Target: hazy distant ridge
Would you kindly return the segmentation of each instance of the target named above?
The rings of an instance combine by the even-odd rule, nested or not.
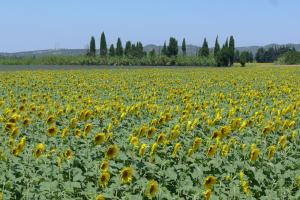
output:
[[[58,55],[85,55],[87,51],[86,49],[51,49],[47,50],[44,50],[28,51],[12,53],[0,53],[0,56],[14,56],[18,57],[29,56],[37,56]],[[282,46],[284,45],[274,44],[268,44],[270,45],[260,46],[253,46],[239,47],[235,48],[241,51],[251,51],[254,55],[256,52],[260,47],[267,48],[274,46]],[[187,54],[190,55],[196,55],[199,49],[199,46],[191,45],[187,45]],[[154,49],[158,52],[162,49],[162,46],[154,45],[146,45],[144,48],[145,51],[148,52]],[[300,44],[284,44],[294,48],[298,51],[300,51]],[[179,53],[181,49],[179,46]]]

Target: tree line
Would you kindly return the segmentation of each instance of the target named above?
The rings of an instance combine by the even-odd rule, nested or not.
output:
[[[153,49],[147,54],[144,50],[142,42],[132,43],[131,41],[127,41],[124,48],[120,37],[119,39],[118,37],[116,45],[112,44],[108,47],[105,34],[103,31],[100,38],[100,57],[113,57],[117,56],[117,57],[140,58],[147,56],[154,58],[157,56],[175,57],[179,56],[179,47],[177,38],[171,37],[169,38],[169,42],[164,42],[162,49],[158,53]],[[233,36],[230,36],[221,47],[217,36],[214,47],[211,51],[207,41],[205,37],[203,43],[199,49],[196,56],[200,58],[207,58],[212,57],[215,61],[217,66],[232,66],[235,61],[236,61],[235,56],[235,41]],[[89,49],[87,53],[88,56],[96,56],[96,44],[95,37],[92,36],[90,42]],[[182,41],[181,46],[182,55],[181,56],[188,57],[185,37]]]

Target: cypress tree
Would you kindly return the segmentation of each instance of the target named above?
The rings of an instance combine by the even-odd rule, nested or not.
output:
[[[229,65],[232,66],[234,62],[235,45],[235,42],[233,36],[230,36],[229,45]]]
[[[186,56],[186,44],[185,37],[182,42],[182,50],[183,56]]]
[[[218,40],[218,35],[215,42],[214,53],[214,54],[215,59],[218,55],[220,51],[220,46]]]
[[[130,41],[127,41],[126,43],[124,52],[125,56],[129,56],[133,53],[131,53],[131,48],[132,46]]]
[[[100,56],[106,56],[107,54],[107,46],[105,34],[106,33],[102,32],[100,40]]]
[[[122,43],[120,38],[118,38],[116,50],[116,56],[123,56],[123,50]]]
[[[113,44],[112,43],[109,49],[109,56],[113,57],[114,55],[115,57],[115,49]]]
[[[166,56],[167,54],[167,46],[165,41],[162,49],[161,54]]]
[[[171,37],[169,41],[169,45],[167,49],[167,54],[170,58],[172,56],[177,56],[178,54],[178,44],[177,40],[173,37]]]
[[[200,56],[207,57],[209,56],[209,49],[208,44],[206,38],[205,38],[201,49],[200,50]]]
[[[91,56],[95,56],[96,52],[96,48],[95,39],[92,35],[90,42],[90,49],[89,53]]]

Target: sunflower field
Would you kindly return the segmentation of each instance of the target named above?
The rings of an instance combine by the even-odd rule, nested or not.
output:
[[[83,70],[55,70],[0,72],[0,199],[94,199],[98,200],[111,199],[188,199],[192,200],[207,199],[300,199],[300,68],[296,67],[249,67],[247,68],[150,68]]]

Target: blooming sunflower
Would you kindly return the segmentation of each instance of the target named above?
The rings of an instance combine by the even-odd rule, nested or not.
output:
[[[114,159],[116,156],[117,158],[117,156],[119,152],[118,146],[116,145],[110,145],[107,150],[106,153],[106,157],[109,159]]]
[[[133,136],[130,138],[130,144],[134,146],[135,148],[139,146],[139,139],[137,137]]]
[[[109,166],[109,162],[106,160],[105,160],[101,162],[100,166],[100,170],[103,171],[108,171]]]
[[[260,152],[260,150],[256,148],[253,148],[250,153],[250,160],[252,161],[256,161],[259,156]]]
[[[196,151],[197,151],[200,145],[202,140],[201,139],[200,137],[196,137],[193,142],[192,147],[193,150]]]
[[[120,173],[120,177],[123,184],[126,184],[131,182],[132,181],[133,169],[130,167],[126,167],[122,169]]]
[[[207,176],[209,177],[206,177],[203,184],[206,189],[211,189],[216,182],[217,181],[216,177],[212,176]]]
[[[213,157],[215,154],[217,149],[217,145],[211,145],[208,149],[207,154],[209,157]]]
[[[203,194],[205,200],[209,200],[211,196],[212,191],[210,190],[212,189],[208,189],[204,191]]]
[[[44,153],[45,149],[45,145],[41,143],[37,145],[33,153],[33,156],[36,158],[38,158]]]
[[[274,145],[273,145],[269,147],[268,152],[268,159],[271,160],[272,159],[274,155],[276,150],[276,146]]]
[[[284,135],[280,137],[278,141],[278,143],[281,147],[283,150],[286,146],[287,141],[287,137],[288,136]]]
[[[96,198],[96,200],[105,200],[105,197],[102,195],[97,195]]]
[[[87,136],[87,134],[91,131],[92,127],[92,124],[86,124],[84,128],[84,135]]]
[[[147,144],[142,144],[139,150],[139,156],[141,156],[142,157],[145,153],[147,146]]]
[[[156,195],[159,189],[158,184],[155,180],[151,180],[151,182],[150,180],[147,186],[146,191],[146,193],[145,191],[147,197],[150,199],[154,198]]]
[[[73,151],[70,149],[68,149],[64,151],[64,157],[69,160],[70,159],[71,159],[73,155]]]
[[[105,141],[106,137],[107,136],[103,133],[99,133],[94,136],[94,141],[96,145],[100,145],[101,144]]]
[[[48,136],[50,137],[54,137],[56,135],[57,131],[56,127],[54,126],[50,126],[52,127],[48,128]]]
[[[160,144],[164,143],[166,139],[166,135],[164,133],[160,133],[157,138],[156,142],[159,144]]]
[[[98,182],[100,187],[106,187],[110,179],[110,175],[109,172],[105,171],[103,171],[100,175]]]
[[[173,158],[175,158],[179,149],[181,148],[181,144],[180,143],[176,143],[173,150],[172,155]]]

